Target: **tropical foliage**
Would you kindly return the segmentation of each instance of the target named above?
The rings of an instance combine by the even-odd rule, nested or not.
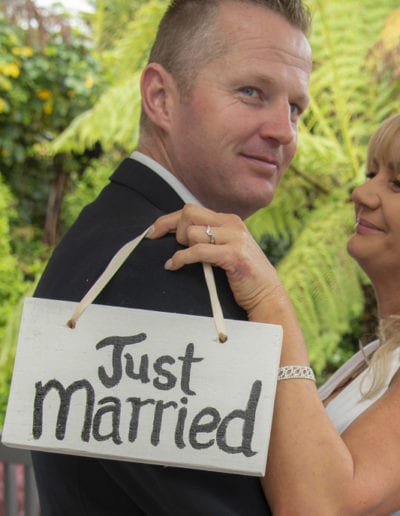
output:
[[[94,80],[98,67],[88,48],[89,41],[76,30],[71,28],[63,15],[41,15],[38,9],[28,13],[27,19],[16,7],[33,6],[29,0],[24,3],[20,1],[12,4],[6,12],[8,19],[0,10],[0,169],[9,186],[19,201],[20,224],[35,226],[42,232],[45,227],[45,241],[53,245],[58,235],[58,213],[61,199],[67,185],[70,171],[82,167],[81,161],[77,155],[51,156],[46,154],[46,144],[60,134],[78,114],[93,104],[98,88]],[[16,24],[10,24],[10,18],[16,18]],[[33,22],[36,22],[37,30],[32,30]]]
[[[5,404],[14,355],[19,314],[22,298],[32,286],[49,253],[49,247],[42,243],[53,244],[60,232],[59,213],[71,170],[82,171],[88,161],[87,155],[67,154],[50,155],[46,153],[46,143],[52,140],[83,110],[88,108],[94,102],[97,88],[93,80],[99,67],[89,52],[89,41],[69,25],[69,21],[65,14],[41,13],[30,0],[16,0],[0,3],[0,341],[0,428],[2,410]]]
[[[9,220],[16,214],[14,206],[13,196],[8,188],[0,177],[0,340],[3,344],[0,348],[0,371],[3,373],[0,376],[0,415],[5,408],[6,396],[8,389],[8,382],[11,372],[12,362],[9,358],[14,356],[14,352],[13,344],[15,339],[6,337],[6,329],[8,321],[12,318],[14,308],[25,292],[26,287],[22,273],[18,266],[17,259],[11,254],[10,239],[10,229]],[[7,341],[9,346],[4,346]]]
[[[109,151],[117,146],[129,152],[138,140],[138,123],[141,105],[139,83],[141,71],[146,62],[151,43],[154,37],[156,28],[168,2],[167,0],[149,0],[142,1],[134,16],[126,25],[126,29],[114,43],[113,47],[102,54],[102,58],[107,70],[107,74],[113,78],[112,82],[92,108],[76,118],[73,122],[53,143],[52,152],[82,151],[86,148],[90,148],[95,142],[100,141],[104,150]]]

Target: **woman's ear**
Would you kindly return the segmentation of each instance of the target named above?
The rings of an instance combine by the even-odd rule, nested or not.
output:
[[[167,131],[171,120],[172,110],[172,106],[177,93],[174,80],[169,72],[167,72],[163,66],[157,63],[149,63],[144,70],[141,77],[141,90],[142,104],[147,116],[154,124]]]

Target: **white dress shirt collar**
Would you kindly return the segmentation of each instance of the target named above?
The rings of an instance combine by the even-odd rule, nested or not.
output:
[[[156,161],[148,156],[138,151],[134,151],[129,157],[141,163],[149,168],[159,175],[164,181],[168,183],[171,187],[179,196],[185,203],[188,203],[200,205],[201,204],[189,190],[170,172]]]

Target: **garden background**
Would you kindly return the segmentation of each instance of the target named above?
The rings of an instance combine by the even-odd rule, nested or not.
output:
[[[12,370],[22,300],[31,294],[52,250],[84,205],[92,200],[106,183],[115,165],[136,147],[140,109],[139,80],[158,21],[167,6],[167,0],[87,0],[93,7],[91,12],[72,15],[59,3],[50,8],[40,8],[31,0],[0,0],[0,429],[2,424]],[[307,0],[313,16],[313,29],[310,39],[314,55],[314,66],[311,79],[311,103],[300,125],[300,138],[297,156],[282,181],[272,206],[259,212],[248,221],[249,227],[277,268],[292,298],[308,344],[312,364],[320,382],[353,353],[360,339],[369,339],[376,326],[375,306],[369,282],[346,255],[345,246],[355,224],[350,191],[364,179],[366,146],[370,135],[387,116],[400,110],[400,11],[398,0]]]

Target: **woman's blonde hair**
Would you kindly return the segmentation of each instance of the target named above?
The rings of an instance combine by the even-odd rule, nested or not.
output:
[[[400,347],[400,315],[392,315],[387,318],[379,320],[378,335],[380,341],[380,345],[374,354],[369,363],[372,375],[372,381],[366,389],[363,381],[361,385],[361,390],[363,397],[367,399],[375,396],[378,392],[382,390],[387,382],[390,368],[390,353]]]
[[[372,383],[365,391],[362,384],[362,393],[365,398],[371,398],[381,390],[387,381],[390,367],[390,353],[400,347],[400,315],[392,315],[387,318],[379,320],[378,334],[381,344],[373,356],[369,364],[372,371]],[[384,121],[378,129],[372,136],[368,146],[367,167],[370,171],[377,163],[382,164],[396,172],[400,172],[400,114],[395,114]]]
[[[385,120],[371,137],[368,145],[367,164],[367,170],[371,170],[376,162],[391,168],[393,168],[395,172],[400,170],[400,114],[395,114]]]

